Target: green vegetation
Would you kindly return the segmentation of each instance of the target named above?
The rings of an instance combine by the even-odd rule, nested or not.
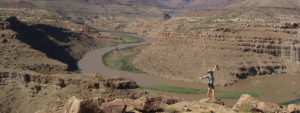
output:
[[[120,68],[121,66],[121,70],[126,71],[134,72],[138,73],[142,73],[144,72],[140,70],[134,67],[133,68],[132,62],[134,58],[137,54],[138,53],[133,53],[135,54],[132,54],[125,56],[120,59],[121,64]]]
[[[111,36],[117,37],[121,40],[123,41],[120,43],[133,43],[140,42],[144,41],[144,39],[133,36],[120,33],[112,33]]]
[[[216,95],[217,98],[228,99],[237,99],[243,94],[248,94],[254,97],[258,97],[264,94],[264,92],[262,91],[250,91],[248,92],[222,92],[225,94],[220,95]]]
[[[75,70],[74,73],[81,74],[81,71],[79,70]]]
[[[112,51],[111,51],[107,53],[102,56],[102,61],[105,66],[109,67],[108,62],[108,55],[112,53]]]
[[[132,62],[134,58],[141,50],[140,48],[133,47],[129,47],[127,48],[121,49],[117,49],[113,51],[109,52],[102,56],[102,61],[104,65],[112,69],[117,69],[119,70],[132,72],[139,73],[146,73],[141,70],[137,68],[135,68],[132,64]],[[144,41],[144,39],[142,38],[136,37],[128,34],[116,32],[114,31],[99,31],[97,32],[102,32],[109,33],[111,36],[119,38],[123,42],[115,42],[111,44],[129,43],[135,43]],[[114,55],[117,57],[112,58],[112,53],[114,52],[118,55]],[[123,54],[124,51],[128,53],[127,54]]]
[[[205,93],[208,91],[205,89],[187,88],[174,86],[167,86],[159,85],[156,85],[152,86],[141,86],[141,88],[152,90],[155,90],[165,92],[177,93],[182,94],[196,94]],[[241,92],[224,91],[217,91],[215,92],[223,95],[216,95],[217,98],[226,99],[237,99],[243,94],[248,94],[254,97],[258,97],[264,94],[264,92],[262,91],[257,91]]]
[[[102,60],[104,65],[112,69],[117,69],[119,70],[132,72],[139,73],[146,73],[141,70],[133,66],[132,62],[134,58],[141,50],[141,48],[130,47],[128,48],[121,49],[119,50],[117,49],[106,54],[102,56]],[[115,53],[112,53],[116,51],[116,55]],[[123,53],[124,51],[124,55]]]
[[[295,91],[293,92],[292,92],[296,97],[300,97],[300,93]]]
[[[122,41],[120,42],[112,42],[113,45],[125,43],[133,43],[142,42],[145,40],[142,38],[140,38],[132,35],[136,35],[134,33],[120,32],[116,31],[102,30],[96,29],[96,31],[101,33],[104,34],[114,37],[118,38],[118,39]]]
[[[205,93],[208,91],[205,89],[200,89],[192,88],[188,88],[173,86],[166,86],[158,85],[156,86],[141,86],[141,88],[147,89],[160,91],[165,92],[177,93],[182,94],[196,94]]]

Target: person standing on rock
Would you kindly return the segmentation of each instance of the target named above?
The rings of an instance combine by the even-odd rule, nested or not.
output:
[[[215,95],[214,80],[214,75],[213,74],[215,70],[219,70],[218,65],[216,65],[212,70],[210,69],[208,70],[208,74],[202,77],[199,77],[199,80],[203,79],[208,78],[209,82],[208,80],[208,89],[207,96],[210,100],[210,93],[212,89],[212,94],[213,100],[217,100],[215,99]]]

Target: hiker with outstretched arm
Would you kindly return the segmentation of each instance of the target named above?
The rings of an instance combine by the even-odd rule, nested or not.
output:
[[[209,82],[208,80],[208,89],[207,96],[210,100],[210,93],[212,89],[212,94],[213,100],[217,100],[215,99],[215,95],[214,80],[214,74],[213,74],[216,69],[218,70],[218,65],[216,65],[211,71],[209,68],[208,73],[208,74],[202,77],[199,77],[199,80],[203,79],[208,78]]]

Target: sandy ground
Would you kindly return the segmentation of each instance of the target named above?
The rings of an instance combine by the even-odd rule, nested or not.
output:
[[[292,100],[296,98],[293,92],[300,92],[300,75],[268,75],[262,76],[251,77],[240,81],[231,86],[223,87],[216,87],[217,90],[226,91],[264,91],[265,93],[263,96],[259,97],[260,100],[272,102],[276,103],[280,103]],[[154,76],[150,76],[146,74],[134,73],[115,70],[110,69],[103,64],[101,59],[104,54],[114,49],[119,48],[119,49],[131,46],[143,45],[151,43],[152,40],[149,38],[145,38],[145,41],[140,43],[121,44],[121,45],[110,47],[106,47],[91,51],[86,54],[78,63],[78,65],[82,73],[99,73],[108,75],[112,75],[130,78],[134,80],[140,85],[145,85],[143,86],[152,85],[167,85],[184,87],[195,88],[207,88],[207,84],[197,84],[189,83],[178,81],[165,79]],[[180,94],[157,92],[162,93],[167,95],[176,96],[183,98],[187,100],[198,100],[206,96],[206,94],[190,94],[188,95],[184,94]],[[230,106],[234,104],[237,100],[233,99],[225,99],[226,105]],[[216,72],[214,76],[218,76],[218,72]]]

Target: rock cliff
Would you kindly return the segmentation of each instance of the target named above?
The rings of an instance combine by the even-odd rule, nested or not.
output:
[[[87,100],[92,99],[110,101],[117,98],[121,99],[126,98],[135,99],[147,94],[148,93],[138,88],[137,84],[133,81],[128,79],[102,75],[98,74],[88,74],[84,75],[74,74],[58,74],[48,75],[32,72],[8,71],[1,70],[0,77],[0,90],[1,88],[0,99],[1,99],[0,104],[1,113],[11,112],[18,113],[16,112],[30,113],[47,108],[48,109],[53,108],[61,108],[66,101],[70,97],[75,96],[81,99]],[[73,106],[81,102],[79,100],[77,101],[68,103],[68,105]],[[112,109],[114,107],[104,107],[108,109]]]
[[[101,34],[90,28],[86,28],[74,25],[71,23],[68,24],[74,26],[73,29],[83,29],[81,30],[76,30],[72,31],[69,29],[64,28],[46,24],[35,24],[31,25],[24,22],[15,17],[6,18],[6,22],[0,23],[0,39],[1,47],[0,60],[1,64],[7,68],[23,69],[28,70],[34,71],[42,73],[65,73],[68,71],[73,71],[78,70],[76,62],[83,56],[85,52],[99,46],[109,45],[108,44],[115,39],[113,38],[109,38],[101,35]]]
[[[153,42],[153,43],[140,53],[134,61],[134,65],[150,74],[176,80],[180,80],[190,82],[198,82],[197,77],[206,74],[207,70],[213,68],[214,65],[219,64],[220,68],[220,71],[215,73],[216,77],[216,84],[224,86],[229,85],[241,79],[247,78],[249,76],[262,75],[281,74],[285,73],[292,74],[296,74],[300,72],[295,68],[299,66],[299,39],[297,38],[299,30],[296,23],[289,24],[283,23],[277,26],[261,25],[257,26],[239,25],[228,27],[207,28],[201,33],[195,33],[185,32],[179,30],[176,32],[167,31],[159,33],[157,38]]]

